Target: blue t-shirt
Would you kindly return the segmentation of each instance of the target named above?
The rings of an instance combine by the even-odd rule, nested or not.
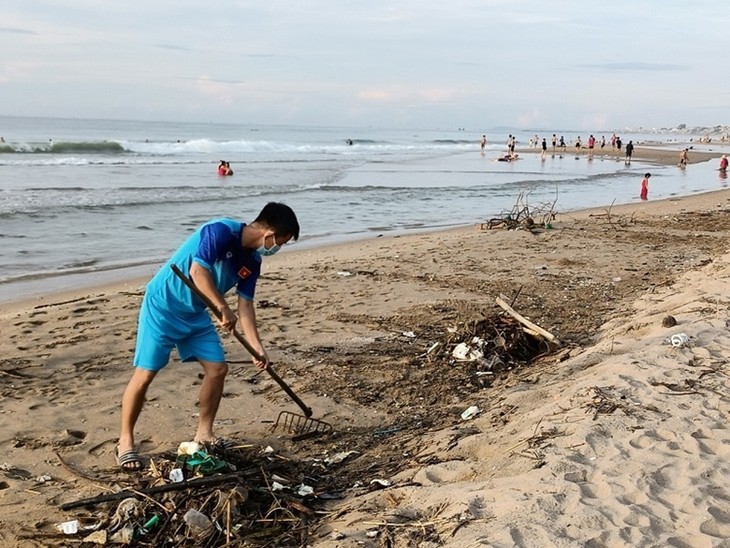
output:
[[[217,219],[204,224],[186,240],[148,284],[146,288],[146,297],[156,308],[180,315],[196,315],[204,311],[206,306],[183,282],[171,269],[169,265],[174,264],[189,278],[191,263],[196,262],[208,270],[218,291],[223,295],[236,285],[236,293],[245,300],[253,301],[256,283],[260,274],[261,258],[256,251],[242,248],[242,232],[245,224],[229,219]]]

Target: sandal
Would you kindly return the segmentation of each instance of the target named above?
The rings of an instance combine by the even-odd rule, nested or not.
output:
[[[136,450],[132,449],[117,454],[117,462],[121,469],[126,472],[134,473],[142,471],[143,467],[142,461]]]

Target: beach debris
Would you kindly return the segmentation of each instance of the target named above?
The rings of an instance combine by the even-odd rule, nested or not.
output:
[[[468,407],[466,410],[461,413],[461,419],[464,420],[468,420],[474,417],[480,413],[481,411],[479,407],[475,405]]]
[[[689,336],[685,333],[679,333],[671,336],[670,338],[670,342],[673,347],[683,347],[690,346],[691,340]]]
[[[298,496],[304,497],[309,496],[314,494],[314,488],[308,485],[302,483],[302,484],[297,487],[295,491]]]
[[[189,441],[187,442],[181,442],[178,448],[177,453],[179,455],[192,455],[202,450],[203,448],[201,444],[197,442],[193,441]]]
[[[510,305],[505,302],[505,296],[496,297],[496,302],[501,308],[525,327],[525,332],[536,337],[541,337],[550,343],[557,346],[560,344],[558,340],[554,335],[535,324],[516,312]]]
[[[353,276],[353,273],[349,271],[339,271],[338,270],[337,275],[343,277],[348,277]]]
[[[61,523],[57,526],[60,531],[67,535],[73,535],[78,533],[80,524],[78,520],[69,520]]]
[[[331,457],[324,458],[324,462],[329,465],[332,464],[337,464],[342,462],[350,456],[356,454],[360,453],[357,451],[352,450],[348,451],[345,451],[337,453]]]
[[[662,326],[666,328],[668,328],[673,327],[677,325],[677,321],[676,320],[673,316],[669,315],[668,315],[663,318],[662,322]]]
[[[170,471],[169,476],[170,481],[177,483],[184,481],[184,474],[182,469],[180,468],[175,468]]]
[[[538,229],[553,229],[552,221],[556,218],[555,208],[558,192],[556,187],[556,196],[554,202],[546,202],[540,203],[535,206],[529,206],[529,199],[531,192],[520,192],[512,209],[508,212],[502,212],[499,217],[493,218],[479,225],[481,230],[487,230],[495,228],[505,228],[509,230],[523,229],[531,231]]]
[[[329,471],[313,469],[311,460],[302,462],[265,453],[262,448],[247,445],[219,451],[213,456],[238,470],[234,473],[216,473],[210,476],[197,476],[179,483],[170,482],[166,479],[175,468],[180,457],[175,450],[150,456],[151,465],[143,474],[123,477],[132,484],[118,493],[106,493],[101,496],[61,505],[61,509],[86,508],[63,528],[58,526],[59,533],[74,534],[88,529],[79,524],[88,514],[88,507],[103,505],[108,517],[104,518],[102,512],[97,512],[96,535],[86,541],[102,545],[110,543],[161,548],[204,546],[212,547],[231,546],[306,546],[309,527],[315,515],[314,504],[321,510],[325,500],[343,497],[338,492],[346,482],[351,485],[349,477],[340,479],[341,484],[337,484]],[[348,451],[333,455],[334,461],[343,462],[356,451]],[[328,492],[312,487],[321,483],[333,490]],[[35,530],[40,537],[49,533]],[[297,486],[289,489],[286,483]]]
[[[402,335],[407,338],[415,338],[416,336],[416,334],[412,331],[406,331],[402,332]]]
[[[195,535],[201,535],[207,532],[211,528],[213,524],[209,517],[195,509],[191,508],[183,515],[183,520]]]
[[[478,337],[473,337],[471,343],[462,342],[457,345],[452,352],[452,356],[458,360],[467,361],[474,361],[482,359],[484,357],[484,353],[482,350],[485,344],[484,340]]]
[[[92,543],[102,545],[106,545],[108,541],[108,534],[106,530],[98,530],[100,531],[95,531],[83,538],[83,542]]]

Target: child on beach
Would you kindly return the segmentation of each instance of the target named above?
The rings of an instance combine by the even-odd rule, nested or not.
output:
[[[641,183],[640,198],[642,200],[646,200],[648,199],[648,195],[649,179],[652,175],[649,173],[645,173],[643,179]]]
[[[728,167],[728,161],[727,157],[724,153],[721,158],[720,163],[719,171],[724,172],[726,172]]]

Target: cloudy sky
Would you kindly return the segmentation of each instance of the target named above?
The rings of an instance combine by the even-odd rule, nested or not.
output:
[[[256,0],[2,0],[0,24],[0,115],[49,116],[65,117],[403,128],[473,128],[511,127],[609,130],[629,126],[655,127],[730,124],[730,4],[716,0],[445,0]]]

